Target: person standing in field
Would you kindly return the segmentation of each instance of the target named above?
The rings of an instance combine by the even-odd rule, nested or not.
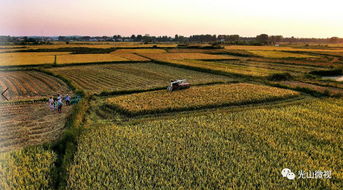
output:
[[[57,110],[58,106],[58,102],[57,99],[54,99],[54,110]]]
[[[61,98],[62,100],[62,97],[59,93],[57,96],[57,100],[58,102]]]
[[[63,103],[62,102],[62,98],[60,97],[57,102],[58,108],[58,112],[61,113],[62,111],[62,107]]]
[[[65,98],[66,104],[68,107],[70,104],[71,97],[67,94]]]
[[[54,101],[53,97],[50,97],[49,100],[49,107],[52,112],[54,109]]]

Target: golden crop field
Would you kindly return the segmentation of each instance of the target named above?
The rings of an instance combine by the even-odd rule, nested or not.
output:
[[[268,74],[269,73],[281,72],[279,73],[285,72],[289,72],[293,74],[294,75],[302,75],[310,72],[311,71],[318,69],[319,68],[314,66],[308,65],[299,65],[283,63],[283,64],[272,62],[274,61],[254,61],[251,60],[247,61],[220,61],[220,63],[225,64],[223,63],[227,64],[227,67],[231,69],[230,72],[236,72],[237,74],[242,73],[242,70],[247,71],[251,70],[252,71]],[[261,69],[263,70],[258,70]]]
[[[119,49],[114,52],[116,53],[158,53],[156,54],[162,53],[166,53],[166,50],[162,49]]]
[[[268,58],[313,58],[317,56],[315,56],[303,54],[292,53],[279,51],[258,51],[252,50],[254,51],[248,51],[256,55]]]
[[[267,68],[260,68],[255,66],[245,65],[238,65],[222,62],[224,63],[220,62],[194,60],[162,60],[168,62],[172,64],[187,66],[215,71],[224,72],[230,74],[234,74],[250,76],[261,77],[265,77],[270,75],[271,74],[278,73],[281,71],[274,70]]]
[[[113,54],[70,54],[68,55],[63,55],[57,56],[57,64],[62,64],[81,63],[91,63],[112,62],[129,61],[128,59],[124,58],[119,55]]]
[[[141,55],[148,57],[152,59],[159,60],[178,60],[191,59],[210,60],[219,60],[224,59],[222,60],[229,59],[237,59],[233,57],[225,55],[219,55],[200,53],[158,53],[160,54],[154,53],[148,53],[150,54],[145,53],[141,53]]]
[[[55,167],[55,163],[57,159],[57,154],[51,150],[47,150],[40,146],[4,153],[0,153],[0,189],[6,190],[17,189],[51,189],[54,185]]]
[[[8,49],[0,49],[0,53],[12,53],[17,51],[24,50],[24,48],[10,48]]]
[[[115,53],[110,53],[112,54],[128,60],[131,61],[150,61],[150,59],[143,57],[133,53],[121,53],[113,52]]]
[[[277,83],[291,88],[305,88],[309,89],[322,93],[326,93],[332,95],[339,95],[343,96],[343,88],[342,88],[323,86],[312,84],[307,83],[303,82],[295,81],[282,81]]]
[[[65,67],[49,69],[53,73],[61,75],[72,81],[80,88],[92,94],[104,91],[141,90],[160,87],[166,87],[170,81],[176,78],[186,78],[193,84],[197,84],[224,81],[228,81],[233,80],[227,77],[204,73],[178,68],[162,65],[151,63],[133,63],[131,64],[121,64],[103,65],[81,66]]]
[[[15,66],[32,65],[51,64],[55,64],[55,55],[57,56],[56,59],[57,64],[67,64],[86,63],[109,62],[132,61],[148,61],[149,59],[140,56],[135,54],[129,53],[122,53],[100,54],[71,54],[68,52],[22,52],[18,53],[0,53],[0,66]]]
[[[54,57],[55,55],[60,56],[69,54],[69,52],[20,52],[16,53],[0,53],[0,66],[12,66],[31,65],[52,64],[54,63]]]
[[[292,65],[305,66],[311,66],[325,68],[335,67],[335,64],[332,62],[327,60],[323,60],[315,58],[299,59],[289,58],[291,59],[285,58],[287,59],[282,58],[278,59],[274,58],[275,59],[260,57],[253,57],[248,59],[250,60],[248,61],[263,62],[273,62],[281,64],[286,64],[291,65],[288,67],[292,68]],[[312,59],[316,59],[314,60],[312,62]]]
[[[224,105],[242,105],[250,103],[263,102],[270,100],[274,100],[278,99],[287,98],[298,95],[300,94],[294,91],[272,87],[265,86],[245,83],[239,83],[235,84],[219,84],[215,85],[194,87],[181,91],[170,92],[165,90],[140,93],[131,95],[118,96],[107,99],[108,104],[114,105],[126,112],[134,114],[176,110],[201,108],[221,106]]]
[[[342,129],[343,99],[333,99],[325,98],[299,104],[270,108],[263,108],[230,112],[230,107],[225,111],[212,112],[202,115],[175,115],[168,119],[164,118],[130,125],[117,125],[98,127],[92,127],[80,137],[77,150],[73,162],[68,168],[68,189],[100,189],[105,186],[115,189],[172,189],[176,188],[185,189],[253,189],[257,187],[261,189],[282,189],[286,187],[290,189],[340,189],[343,180],[342,169],[342,159],[343,153],[340,147],[343,140]],[[292,181],[282,177],[281,172],[282,168],[289,168],[298,175],[300,171],[324,170],[332,171],[332,179],[296,179]]]
[[[342,169],[343,162],[342,141],[343,87],[341,82],[327,80],[326,72],[341,75],[343,49],[315,44],[287,46],[228,46],[216,49],[216,44],[184,44],[168,43],[146,44],[139,42],[58,42],[51,45],[0,46],[0,91],[10,88],[5,94],[9,101],[0,95],[0,189],[165,189],[341,189],[343,180]],[[293,172],[308,171],[332,171],[332,179],[296,179],[292,181],[281,176],[282,168],[290,168]],[[72,106],[63,105],[62,113],[50,110],[48,104],[43,99],[57,94],[77,96],[80,101]],[[190,89],[167,91],[171,80],[186,79],[191,85]],[[33,52],[4,52],[22,50]],[[57,65],[53,64],[57,54]]]
[[[8,91],[4,94],[7,98],[7,99],[11,101],[18,100],[38,99],[43,98],[48,98],[48,96],[55,96],[58,94],[72,94],[73,92],[69,88],[66,83],[59,79],[41,72],[33,71],[0,71],[0,91],[2,92],[8,88]],[[0,95],[0,101],[6,100]]]

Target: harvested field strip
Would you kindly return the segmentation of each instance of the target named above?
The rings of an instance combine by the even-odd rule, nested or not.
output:
[[[5,77],[1,77],[1,79],[0,83],[2,83],[1,87],[4,89],[1,89],[2,91],[6,89],[7,87],[8,89],[7,93],[6,91],[6,96],[10,96],[10,97],[12,96],[19,95],[20,91],[15,84],[14,86],[12,82],[9,78]]]
[[[213,82],[223,82],[232,81],[231,78],[224,76],[219,76],[211,74],[194,71],[157,64],[151,63],[136,63],[132,64],[117,64],[109,65],[87,66],[76,66],[65,68],[59,68],[49,69],[49,71],[53,72],[73,81],[77,85],[81,88],[93,94],[105,91],[109,92],[112,91],[135,90],[142,90],[160,87],[166,87],[172,79],[179,78],[186,78],[193,84],[197,84]]]
[[[65,85],[66,84],[62,83],[64,81],[56,80],[52,80],[54,79],[48,76],[40,75],[42,76],[37,76],[36,74],[29,72],[27,74],[32,77],[36,79],[38,81],[34,83],[36,84],[40,84],[38,85],[45,88],[49,88],[53,90],[53,91],[57,91],[57,90]],[[42,93],[45,90],[41,90]]]
[[[7,76],[7,78],[11,83],[12,85],[10,86],[14,86],[16,90],[17,91],[19,96],[24,96],[22,95],[26,94],[26,88],[24,88],[20,85],[22,84],[18,82],[15,77],[11,76]]]
[[[164,91],[155,91],[136,94],[113,97],[107,99],[107,104],[111,105],[115,108],[124,113],[135,115],[149,113],[172,111],[189,110],[200,108],[215,107],[226,105],[231,105],[263,102],[270,100],[287,98],[299,95],[299,93],[293,91],[266,86],[243,83],[239,83],[237,84],[221,84],[209,86],[194,87],[185,90],[172,92]]]
[[[39,104],[27,104],[5,105],[0,105],[0,152],[7,151],[27,146],[40,144],[54,140],[61,135],[63,130],[67,115],[70,113],[71,107],[65,106],[63,108],[63,113],[61,114],[54,112],[50,111],[47,103],[41,103]]]
[[[11,100],[34,99],[39,99],[48,96],[59,94],[65,94],[67,93],[72,94],[72,92],[66,84],[62,80],[44,73],[36,71],[0,71],[1,85],[1,91],[8,87],[9,88],[5,95]]]

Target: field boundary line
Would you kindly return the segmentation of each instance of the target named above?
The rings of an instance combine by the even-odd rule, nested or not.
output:
[[[123,118],[127,121],[118,122],[118,124],[124,124],[122,125],[139,123],[147,121],[163,120],[168,119],[175,119],[175,113],[176,113],[181,117],[185,117],[189,115],[196,116],[201,116],[206,114],[219,113],[231,113],[244,111],[249,110],[257,109],[276,108],[295,105],[304,104],[316,98],[309,96],[298,96],[296,97],[290,98],[282,100],[278,100],[262,103],[255,103],[243,105],[230,106],[226,107],[209,108],[176,112],[171,112],[159,113],[136,116],[137,117]]]

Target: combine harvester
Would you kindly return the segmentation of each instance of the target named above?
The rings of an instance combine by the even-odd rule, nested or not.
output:
[[[186,82],[186,79],[181,79],[183,80],[172,80],[170,84],[171,85],[167,87],[168,92],[169,91],[172,91],[184,89],[190,88],[190,83]]]

